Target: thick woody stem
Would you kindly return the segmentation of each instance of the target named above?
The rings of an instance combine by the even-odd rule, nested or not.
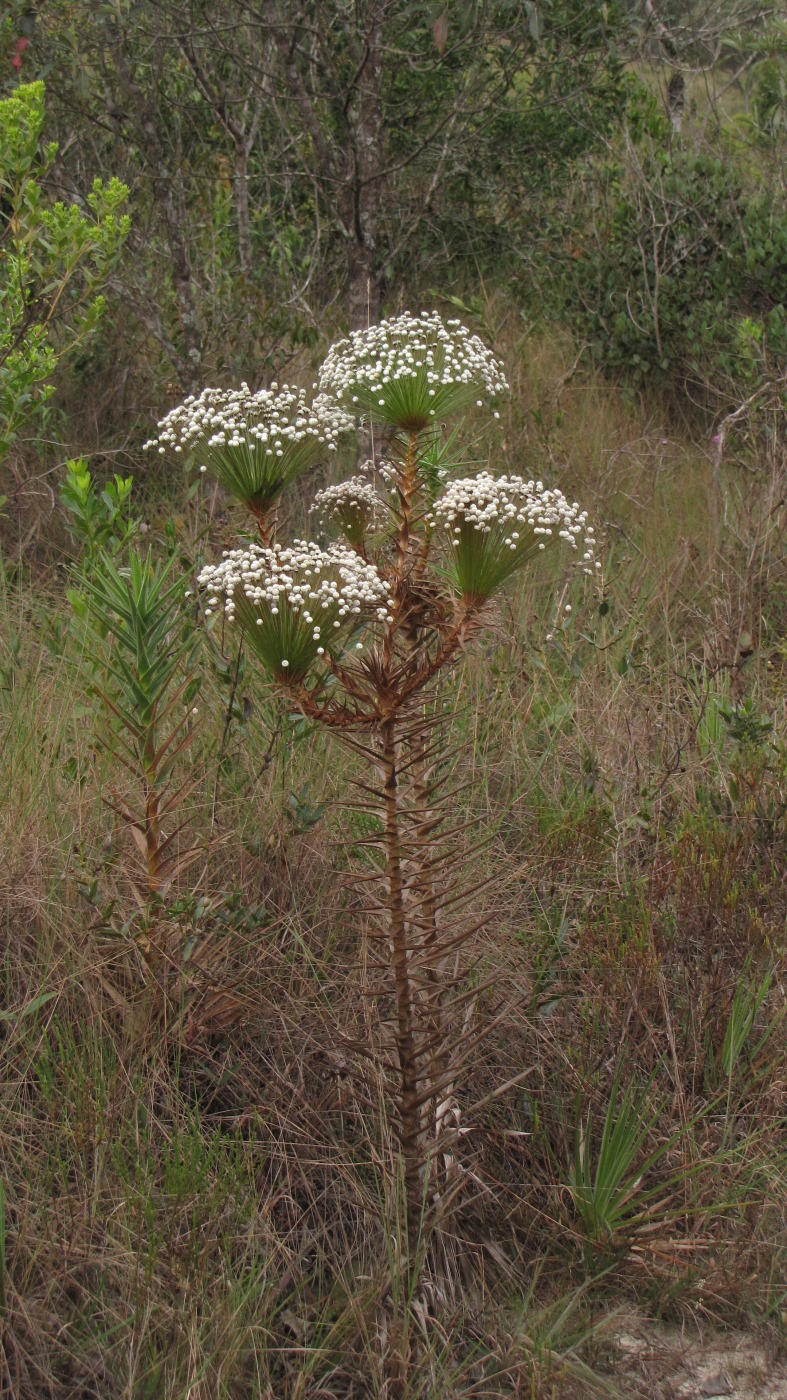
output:
[[[409,557],[412,532],[412,523],[417,486],[419,433],[412,430],[408,435],[398,472],[397,488],[399,496],[400,518],[391,588],[393,600],[392,619],[387,628],[383,646],[383,659],[385,671],[389,671],[393,661],[396,635],[401,626],[401,611],[406,589],[406,582],[410,562]]]
[[[413,843],[417,851],[418,868],[416,885],[424,949],[431,953],[437,943],[437,903],[432,864],[432,853],[435,823],[426,754],[426,733],[421,731],[409,745],[411,754],[408,767],[410,775],[412,807],[416,819],[413,832]],[[437,991],[440,979],[437,967],[428,958],[425,962],[432,987]]]
[[[406,800],[410,825],[410,842],[412,857],[409,863],[406,905],[410,925],[418,930],[417,946],[412,950],[417,956],[419,983],[416,1008],[419,1034],[419,1086],[421,1102],[422,1140],[434,1154],[426,1166],[430,1178],[423,1184],[431,1207],[439,1204],[441,1194],[448,1184],[445,1168],[450,1160],[439,1152],[443,1115],[454,1106],[452,1077],[450,1071],[449,1028],[445,999],[456,979],[446,961],[445,934],[438,922],[439,896],[435,874],[435,860],[441,816],[435,808],[433,776],[433,741],[431,726],[417,724],[406,734],[403,747],[407,784]]]
[[[255,519],[260,540],[264,547],[268,548],[272,547],[275,533],[275,518],[269,507],[262,507],[249,500],[247,506],[249,511]]]
[[[405,575],[412,528],[413,505],[417,487],[418,441],[420,436],[412,431],[408,436],[406,449],[400,469],[398,487],[400,499],[401,517],[397,541],[396,569],[397,581],[401,581]]]
[[[424,1200],[424,1165],[422,1147],[422,1114],[418,1099],[418,1047],[414,1011],[414,996],[409,964],[408,933],[405,912],[404,877],[402,867],[397,759],[396,722],[392,717],[382,725],[382,760],[385,819],[386,874],[390,945],[396,1005],[396,1038],[399,1078],[399,1135],[403,1161],[409,1261],[413,1261],[418,1249]]]
[[[438,923],[440,896],[435,870],[437,829],[441,824],[434,803],[432,725],[416,718],[419,698],[442,669],[449,665],[473,628],[475,607],[443,605],[442,622],[430,615],[431,598],[424,604],[417,588],[425,571],[429,544],[417,528],[420,434],[414,430],[397,442],[398,527],[389,582],[392,607],[380,652],[370,667],[354,667],[336,659],[329,664],[341,686],[344,701],[300,687],[292,692],[302,713],[344,733],[372,726],[379,773],[385,861],[385,893],[380,907],[388,951],[389,985],[394,1001],[397,1133],[403,1166],[408,1263],[413,1264],[423,1239],[427,1203],[433,1193],[431,1153],[440,1136],[440,1116],[452,1095],[446,997],[455,981],[446,963],[446,942]],[[261,532],[268,522],[255,512]]]
[[[149,778],[146,782],[145,809],[145,836],[149,894],[153,896],[159,893],[161,881],[160,876],[160,851],[159,798],[155,787]]]

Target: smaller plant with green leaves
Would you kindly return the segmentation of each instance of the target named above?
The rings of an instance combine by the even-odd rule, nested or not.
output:
[[[750,1070],[775,1031],[780,1017],[770,1019],[758,1033],[755,1029],[758,1015],[769,993],[774,977],[770,968],[760,977],[754,976],[750,958],[746,960],[731,999],[724,1036],[720,1047],[708,1046],[704,1077],[708,1088],[713,1091],[725,1091],[728,1114],[730,1108],[734,1080],[741,1071]]]
[[[741,702],[720,707],[720,712],[732,740],[743,748],[755,751],[763,749],[769,744],[773,731],[773,721],[768,717],[764,717],[760,714],[752,697],[748,697]]]
[[[143,863],[142,885],[150,908],[154,908],[173,880],[197,858],[201,848],[187,844],[181,849],[178,839],[185,826],[178,813],[193,784],[178,774],[178,768],[195,734],[194,701],[201,685],[197,664],[200,642],[184,609],[185,579],[171,576],[171,561],[163,565],[131,548],[127,566],[119,566],[105,554],[100,554],[91,573],[82,578],[80,590],[70,596],[84,627],[84,644],[94,663],[93,690],[104,708],[105,730],[101,742],[131,777],[137,797],[115,792],[108,804],[126,823]],[[169,951],[157,945],[155,916],[139,943],[147,963],[158,976]]]
[[[603,1118],[600,1138],[595,1142],[595,1123],[592,1110],[578,1123],[573,1157],[568,1166],[567,1183],[584,1238],[592,1252],[601,1256],[626,1252],[637,1230],[663,1215],[670,1197],[670,1186],[648,1187],[645,1183],[647,1174],[664,1156],[673,1140],[662,1143],[643,1159],[642,1149],[647,1139],[653,1115],[648,1112],[647,1089],[640,1091],[633,1084],[622,1094],[618,1074],[613,1083]]]
[[[783,138],[787,127],[787,23],[777,9],[774,13],[775,17],[765,19],[763,25],[753,26],[727,36],[724,42],[724,49],[737,65],[744,60],[741,72],[746,72],[746,82],[751,98],[751,124],[762,143],[770,147]]]
[[[130,501],[133,484],[133,477],[124,478],[117,474],[99,490],[85,460],[79,459],[66,461],[66,476],[60,487],[60,502],[67,512],[67,527],[80,553],[83,567],[90,568],[103,552],[114,558],[128,545],[138,531],[139,521],[130,516]]]

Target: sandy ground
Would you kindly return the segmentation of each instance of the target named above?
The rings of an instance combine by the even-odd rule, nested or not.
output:
[[[659,1325],[633,1312],[619,1319],[611,1334],[615,1353],[614,1380],[623,1396],[651,1400],[728,1400],[787,1400],[787,1358],[776,1358],[766,1342],[749,1333],[701,1333],[684,1328]]]

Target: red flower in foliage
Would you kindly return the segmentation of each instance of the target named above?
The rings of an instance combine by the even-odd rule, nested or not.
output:
[[[23,66],[23,55],[30,42],[28,38],[20,36],[16,41],[14,55],[11,61],[13,66],[17,72],[20,72]]]

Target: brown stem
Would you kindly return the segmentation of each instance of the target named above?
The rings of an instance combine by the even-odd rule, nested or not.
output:
[[[449,1187],[449,1176],[442,1166],[452,1158],[434,1149],[445,1139],[446,1111],[455,1109],[453,1078],[448,1045],[449,1020],[445,1002],[453,981],[445,945],[453,940],[438,928],[439,901],[434,860],[440,856],[438,831],[442,824],[442,815],[435,810],[432,766],[434,759],[434,733],[426,718],[423,723],[415,722],[406,727],[400,765],[406,772],[406,801],[410,820],[408,876],[406,910],[411,928],[417,931],[417,942],[411,946],[410,973],[418,981],[419,1085],[423,1142],[433,1155],[428,1165],[430,1179],[425,1182],[430,1208],[439,1207]]]
[[[418,433],[412,432],[408,434],[407,445],[400,472],[398,486],[400,498],[401,518],[397,539],[396,570],[397,583],[403,581],[407,566],[407,559],[412,531],[412,519],[414,502],[417,486]]]
[[[424,1163],[422,1147],[422,1116],[418,1101],[418,1048],[414,1017],[413,990],[409,966],[408,934],[405,911],[401,847],[397,760],[396,722],[392,717],[382,725],[382,761],[385,816],[386,878],[390,948],[396,1003],[396,1038],[399,1078],[399,1135],[403,1161],[408,1249],[408,1258],[412,1263],[418,1249],[424,1200]]]
[[[426,734],[422,731],[415,736],[410,746],[412,755],[408,764],[410,776],[413,810],[416,818],[412,839],[417,851],[418,868],[416,878],[417,896],[424,947],[426,954],[425,964],[429,969],[429,978],[433,985],[438,975],[428,956],[437,943],[437,904],[432,866],[432,855],[435,823],[436,819],[432,809],[431,794],[426,754]]]
[[[145,733],[142,749],[142,762],[144,777],[145,815],[145,839],[148,880],[148,891],[151,896],[158,895],[161,879],[159,851],[161,839],[159,813],[159,798],[156,767],[157,740],[156,729],[156,712],[154,707],[152,717]]]
[[[160,840],[159,809],[159,796],[153,783],[148,777],[146,781],[145,806],[145,834],[148,880],[148,892],[152,897],[159,893],[161,881],[159,852]]]
[[[262,545],[270,549],[273,544],[275,533],[275,518],[270,507],[263,507],[252,501],[247,501],[247,508],[255,520]]]
[[[397,690],[396,704],[398,709],[406,708],[414,695],[418,693],[443,669],[449,664],[455,655],[464,645],[474,621],[474,609],[466,609],[445,634],[435,654],[431,657],[427,654],[421,662],[414,665],[407,680],[403,680]]]
[[[406,446],[398,473],[397,487],[399,496],[400,520],[396,541],[395,561],[391,583],[391,592],[393,599],[392,620],[387,626],[383,646],[383,665],[385,672],[389,673],[394,657],[396,635],[402,623],[401,614],[405,598],[414,505],[417,488],[418,433],[414,431],[408,434]]]
[[[449,999],[458,982],[457,947],[467,935],[464,926],[452,926],[448,934],[440,927],[439,911],[450,902],[442,888],[445,881],[444,844],[436,834],[442,822],[435,799],[433,724],[422,710],[421,695],[462,648],[475,623],[477,607],[452,603],[442,593],[421,587],[429,550],[418,528],[419,431],[412,430],[396,443],[399,519],[389,580],[392,609],[381,647],[358,664],[330,661],[342,698],[302,685],[289,691],[301,712],[350,738],[352,731],[371,730],[371,757],[379,772],[379,810],[383,827],[380,842],[385,857],[384,892],[371,911],[380,919],[379,937],[387,953],[379,965],[386,968],[380,994],[393,1000],[396,1127],[403,1168],[408,1262],[413,1265],[422,1242],[427,1202],[432,1209],[432,1223],[451,1197],[449,1147],[456,1137],[456,1119],[451,1115],[457,1074],[457,1043],[449,1034],[456,1010]]]
[[[162,989],[165,984],[165,950],[161,940],[158,915],[158,898],[160,894],[162,881],[162,862],[161,858],[162,836],[160,822],[160,797],[155,760],[156,738],[154,722],[150,727],[146,736],[143,755],[144,775],[145,827],[144,835],[147,872],[147,890],[149,899],[147,933],[149,944],[147,950],[142,950],[144,960],[151,975]]]

